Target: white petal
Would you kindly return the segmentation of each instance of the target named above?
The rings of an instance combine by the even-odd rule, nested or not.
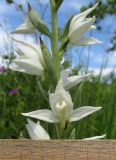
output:
[[[56,109],[55,108],[58,101],[58,96],[54,95],[56,94],[51,93],[50,95],[49,93],[49,98],[50,106],[54,114],[57,115]]]
[[[32,129],[27,123],[26,126],[26,127],[28,131],[30,138],[34,140],[38,140],[39,139],[37,135],[36,136]]]
[[[75,31],[72,32],[72,31],[69,32],[69,36],[71,44],[72,43],[76,43],[74,42],[78,39],[80,39],[80,36],[81,38],[83,34],[87,31],[88,31],[88,30],[95,21],[95,17],[91,18],[89,18],[89,19],[82,23],[78,24],[78,27],[76,27]]]
[[[72,99],[68,91],[65,91],[64,87],[63,86],[62,82],[59,82],[56,87],[55,94],[55,96],[59,98],[59,102],[61,100],[66,102],[67,104],[68,109],[69,113],[72,113],[73,108],[73,104]]]
[[[26,126],[28,130],[29,136],[30,134],[31,139],[50,139],[49,135],[48,134],[42,126],[37,123],[33,122],[32,120],[28,119],[28,124]]]
[[[35,32],[35,28],[32,24],[28,16],[29,15],[26,15],[24,23],[22,24],[17,28],[16,29],[16,30],[11,33],[22,34],[27,34]]]
[[[70,68],[66,69],[65,69],[61,71],[61,79],[65,79],[64,80],[68,77],[70,77],[68,76],[72,73],[72,69]]]
[[[25,73],[30,74],[30,72],[28,72],[20,67],[21,66],[15,65],[16,66],[11,65],[10,64],[9,69],[13,69],[12,70],[21,72]]]
[[[57,86],[56,87],[55,93],[53,93],[49,94],[49,99],[51,108],[53,112],[56,116],[60,117],[56,106],[61,106],[62,113],[66,114],[64,113],[66,110],[67,119],[69,119],[69,115],[72,113],[73,109],[73,105],[71,97],[69,93],[70,92],[67,92],[64,90],[62,82],[58,82]],[[64,104],[65,102],[65,109],[62,108],[62,103]]]
[[[38,59],[39,62],[39,59],[37,51],[36,51],[31,47],[29,47],[25,45],[19,45],[18,48],[19,49],[15,51],[19,51],[17,52],[19,56],[20,55],[22,54],[26,57],[32,59]]]
[[[83,17],[84,16],[85,17],[92,12],[92,11],[96,9],[99,3],[96,3],[94,6],[79,14],[78,17]]]
[[[79,29],[79,26],[87,21],[87,19],[85,18],[81,18],[77,20],[76,20],[72,26],[70,24],[69,31],[69,35],[71,35],[78,27]]]
[[[101,107],[97,107],[87,106],[83,106],[85,107],[81,107],[74,110],[73,111],[70,117],[69,122],[77,121],[85,117],[86,117],[91,114],[101,109]]]
[[[19,48],[19,52],[21,51],[23,54],[23,56],[24,54],[26,58],[27,57],[33,59],[38,59],[39,62],[44,63],[43,58],[42,52],[40,47],[38,44],[38,46],[32,43],[26,42],[27,41],[16,39],[18,38],[10,37],[18,43],[18,45],[21,45],[17,48]],[[21,55],[19,53],[17,54]]]
[[[106,134],[103,134],[105,135],[91,137],[83,139],[84,140],[94,140],[104,138],[106,137]]]
[[[19,56],[25,56],[24,51],[25,50],[20,50],[20,48],[16,48],[15,51],[18,55]]]
[[[82,46],[86,45],[90,45],[99,43],[103,43],[97,39],[90,37],[82,37],[79,39],[75,40],[74,44],[77,45]]]
[[[82,76],[77,75],[68,77],[64,80],[63,81],[63,85],[66,90],[68,90],[73,87],[80,83],[82,81],[86,79],[87,78],[91,77],[92,75],[92,73],[87,73],[89,74],[81,75]]]
[[[48,122],[55,123],[53,122],[58,122],[58,118],[54,116],[53,112],[49,110],[45,109],[41,110],[39,110],[27,113],[22,113],[22,115],[34,118]]]
[[[40,63],[39,64],[37,60],[25,59],[16,59],[14,60],[13,61],[13,62],[28,73],[32,74],[33,75],[41,75],[43,71],[43,68]]]
[[[87,19],[85,18],[82,18],[78,19],[78,20],[74,22],[74,24],[69,26],[69,37],[76,29],[80,28],[78,27],[87,21]]]
[[[72,21],[71,22],[70,27],[72,28],[75,22],[76,21],[80,19],[80,18],[84,18],[88,16],[87,15],[91,13],[91,12],[97,8],[98,4],[97,2],[92,8],[90,8],[83,12],[73,17]]]

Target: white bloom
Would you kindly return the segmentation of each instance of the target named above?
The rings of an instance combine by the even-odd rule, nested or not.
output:
[[[31,139],[35,140],[44,139],[42,140],[46,139],[50,139],[49,135],[48,134],[42,126],[38,123],[36,123],[29,119],[27,119],[28,123],[27,125],[26,123],[26,127],[28,131],[29,135]]]
[[[16,30],[11,33],[22,34],[27,34],[35,32],[35,28],[31,22],[28,15],[26,15],[25,19],[23,24],[22,24],[17,28],[16,29]]]
[[[31,44],[24,41],[22,41],[15,39],[15,40],[18,44],[19,45],[17,49],[16,50],[17,53],[19,57],[18,57],[12,61],[15,65],[14,67],[11,63],[11,66],[9,68],[17,71],[26,73],[34,75],[41,75],[43,73],[44,67],[44,63],[42,53],[40,46],[34,45],[36,44]]]
[[[69,30],[69,36],[68,34],[70,42],[70,43],[76,45],[88,45],[97,43],[101,43],[102,42],[94,38],[90,37],[84,37],[83,35],[86,31],[97,28],[92,24],[95,22],[95,16],[94,16],[91,18],[86,18],[88,15],[89,14],[94,10],[95,10],[98,5],[98,3],[96,4],[91,8],[79,14],[74,16],[71,21],[70,23]]]
[[[96,136],[88,138],[82,139],[85,140],[95,140],[103,138],[107,137],[106,136],[106,134],[100,136]]]
[[[84,75],[79,75],[69,76],[72,72],[72,70],[70,69],[64,69],[66,70],[62,70],[61,73],[61,80],[60,81],[62,82],[65,89],[66,90],[68,90],[73,87],[80,83],[82,81],[86,79],[91,77],[93,73],[92,72]]]
[[[71,122],[77,121],[97,111],[101,109],[101,107],[97,107],[87,106],[81,107],[74,110],[73,109],[73,105],[71,97],[69,93],[64,90],[62,83],[58,83],[58,84],[56,88],[55,93],[51,93],[49,96],[50,105],[52,110],[42,109],[44,110],[39,110],[27,113],[21,113],[25,116],[27,116],[39,119],[40,120],[41,120],[53,123],[55,122],[55,123],[59,122],[62,128],[64,128],[66,123],[66,121]]]

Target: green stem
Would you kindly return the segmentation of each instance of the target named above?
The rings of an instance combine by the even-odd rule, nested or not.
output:
[[[58,52],[58,23],[57,16],[57,12],[55,4],[55,1],[54,0],[50,0],[51,10],[52,27],[51,42],[52,53],[54,65],[56,74],[57,74],[57,81],[59,81],[60,75],[60,58]]]
[[[60,139],[60,135],[59,131],[58,124],[55,124],[57,136],[58,139]]]
[[[51,41],[52,53],[54,57],[56,56],[58,49],[58,28],[57,15],[57,11],[55,9],[55,4],[54,0],[50,0],[51,8],[51,12],[52,26],[52,30]]]
[[[56,86],[56,85],[60,78],[60,59],[58,53],[58,27],[57,12],[56,7],[55,0],[50,0],[51,12],[52,29],[51,36],[51,43],[52,53],[54,68],[57,79],[55,83],[54,90]],[[58,125],[59,124],[55,124],[57,134],[58,140],[60,137],[60,131]]]
[[[63,130],[58,122],[56,125],[55,123],[57,135],[58,139],[61,139],[65,137],[62,136],[65,131],[64,128]]]

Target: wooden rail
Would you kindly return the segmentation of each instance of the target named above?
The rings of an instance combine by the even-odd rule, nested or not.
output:
[[[23,140],[0,140],[0,160],[116,160],[116,142],[115,140],[109,141],[100,140],[98,141],[77,141],[79,140],[74,141],[56,140],[41,141]]]

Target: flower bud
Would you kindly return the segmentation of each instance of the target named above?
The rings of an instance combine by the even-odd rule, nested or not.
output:
[[[69,33],[68,35],[70,44],[74,45],[78,45],[81,46],[94,44],[99,43],[100,43],[102,42],[94,38],[90,37],[85,37],[83,36],[86,31],[96,28],[95,27],[93,24],[95,21],[95,16],[94,16],[91,18],[86,18],[88,15],[89,14],[98,6],[98,3],[91,8],[79,14],[74,16],[71,20],[69,28]]]
[[[29,17],[34,27],[40,31],[42,33],[48,36],[50,36],[50,33],[48,28],[44,21],[43,21],[35,10],[31,8],[31,7],[29,4],[28,13]]]

